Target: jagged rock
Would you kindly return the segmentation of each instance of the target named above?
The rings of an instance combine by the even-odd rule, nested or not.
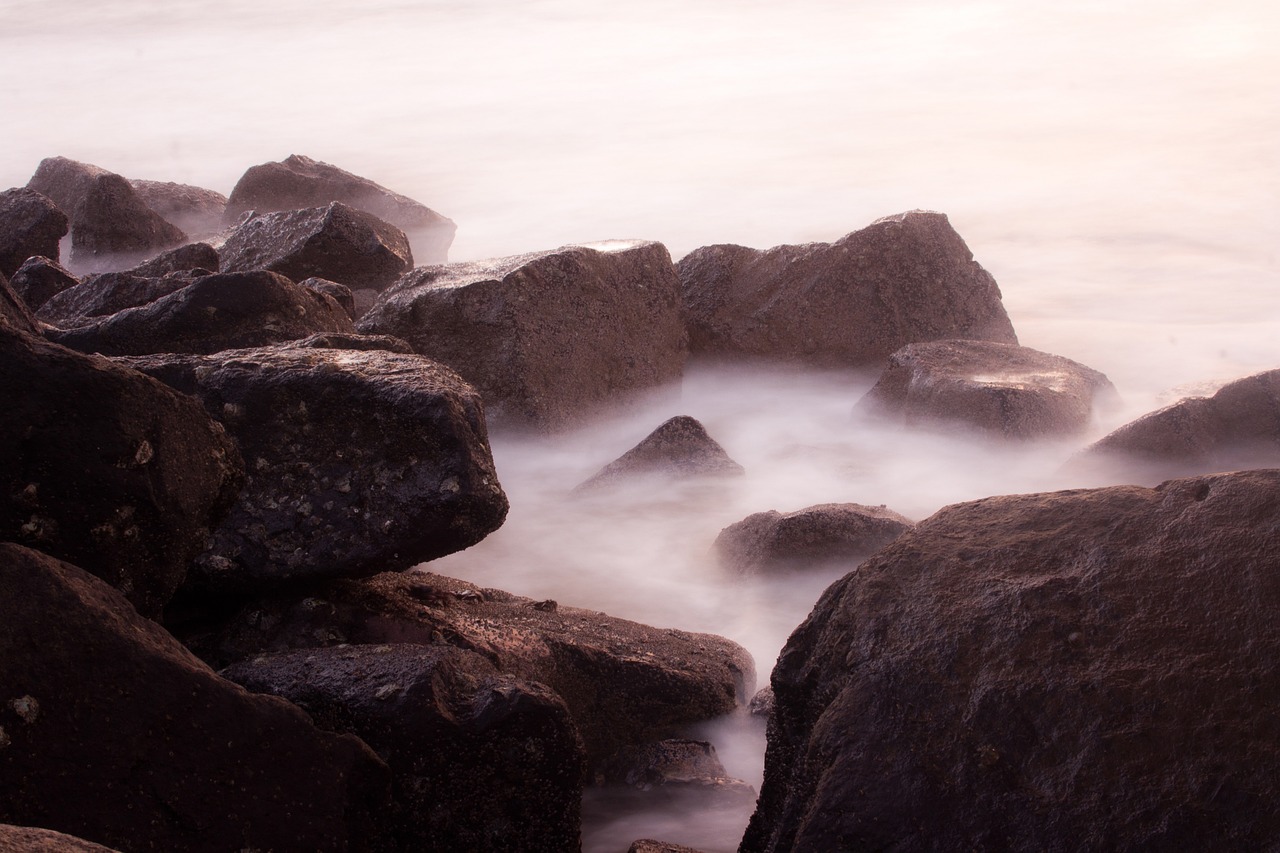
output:
[[[371,746],[391,768],[393,809],[381,822],[389,826],[398,851],[509,851],[513,853],[566,853],[579,849],[583,764],[582,746],[564,702],[545,686],[500,674],[482,655],[443,645],[427,646],[404,644],[313,649],[254,658],[225,669],[223,675],[251,690],[284,697],[303,708],[321,729],[354,734]]]
[[[448,369],[417,355],[319,348],[311,344],[227,351],[211,356],[167,354],[122,361],[198,399],[235,440],[246,461],[247,482],[238,499],[191,568],[188,591],[242,593],[306,579],[358,576],[406,568],[473,545],[503,523],[508,506],[493,466],[481,405],[475,392]]]
[[[319,333],[342,333],[354,331],[349,317],[330,297],[299,286],[283,276],[266,271],[199,276],[177,290],[136,307],[128,308],[74,328],[48,333],[51,339],[77,350],[115,356],[161,353],[210,353],[243,347],[262,346],[296,339]],[[71,289],[47,302],[42,317],[49,319],[57,301],[71,293]],[[144,280],[143,290],[161,284],[167,280]],[[172,283],[187,281],[185,273],[175,273]]]
[[[201,238],[214,236],[223,229],[223,217],[228,199],[219,193],[201,187],[170,182],[133,179],[130,183],[138,197],[154,212],[192,237]]]
[[[3,273],[0,273],[0,330],[16,331],[37,336],[42,335],[37,319],[31,312],[22,297],[13,289]]]
[[[944,508],[829,588],[783,649],[772,677],[775,698],[762,793],[741,851],[896,850],[1264,850],[1280,844],[1280,813],[1275,808],[1280,750],[1275,718],[1280,688],[1274,664],[1280,650],[1274,615],[1280,604],[1280,572],[1277,567],[1280,471],[1266,470],[1171,481],[1153,489],[1131,486],[990,498]]]
[[[121,590],[143,614],[155,615],[184,579],[189,561],[204,549],[208,534],[228,510],[242,483],[242,461],[233,443],[197,402],[152,379],[101,358],[87,356],[0,325],[0,399],[6,400],[0,426],[0,538],[22,543],[76,563]]]
[[[46,827],[125,850],[227,851],[241,849],[331,851],[367,849],[387,794],[387,768],[362,742],[351,736],[318,731],[299,709],[279,698],[255,695],[217,676],[154,623],[140,616],[115,589],[75,567],[14,544],[0,544],[0,796],[0,821]]]
[[[0,274],[12,277],[29,257],[41,256],[55,260],[59,259],[60,240],[69,230],[69,218],[53,201],[35,190],[24,188],[13,188],[0,193]]]
[[[755,790],[744,781],[729,776],[710,742],[681,738],[669,738],[661,741],[625,746],[598,767],[596,781],[598,785],[619,785],[646,791],[695,791],[699,793],[755,800]]]
[[[413,266],[413,258],[407,238],[401,230],[371,214],[334,201],[327,206],[253,215],[237,227],[228,237],[221,250],[223,271],[234,272],[268,269],[298,281],[313,277],[328,279],[355,289],[383,290]]]
[[[721,565],[745,573],[763,570],[801,568],[808,565],[857,560],[868,556],[914,526],[910,520],[883,506],[876,507],[850,503],[834,503],[817,505],[786,514],[772,510],[753,514],[721,531],[714,544]]]
[[[681,377],[686,354],[679,287],[667,250],[659,243],[621,242],[572,247],[494,260],[415,269],[382,294],[377,303],[356,325],[361,332],[388,334],[405,339],[419,352],[451,366],[483,394],[491,423],[547,431],[573,427],[589,414],[630,401],[640,394],[674,382]]]
[[[419,203],[342,169],[304,156],[293,155],[280,162],[271,162],[252,167],[245,173],[232,191],[226,210],[226,222],[232,224],[249,211],[266,212],[293,210],[326,205],[332,202],[339,202],[370,213],[396,226],[408,236],[421,263],[430,264],[444,263],[456,230],[454,222]]]
[[[353,321],[358,317],[352,289],[340,283],[316,277],[312,277],[299,282],[302,286],[327,295],[336,301]]]
[[[880,220],[833,243],[786,245],[763,251],[730,245],[713,245],[694,250],[677,264],[689,319],[691,354],[724,360],[752,357],[827,367],[873,365],[910,342],[956,338],[1017,342],[994,279],[981,267],[942,213],[914,211]]]
[[[260,653],[341,644],[444,643],[477,652],[492,661],[500,672],[551,686],[568,704],[592,763],[610,755],[621,746],[670,736],[677,727],[727,714],[744,702],[754,688],[754,665],[747,651],[722,637],[652,627],[595,612],[527,598],[420,571],[382,574],[367,579],[334,581],[307,591],[250,602],[226,617],[205,613],[178,614],[168,623],[190,648],[217,667]]]
[[[1002,439],[1031,440],[1076,434],[1088,426],[1096,405],[1113,403],[1118,395],[1105,375],[1066,358],[1015,345],[985,341],[949,340],[907,345],[893,354],[874,387],[858,402],[855,412],[909,426],[959,424]]]
[[[187,244],[163,253],[124,272],[141,277],[160,277],[174,272],[201,271],[207,273],[218,272],[220,267],[219,253],[210,244],[198,242]]]
[[[774,706],[774,694],[771,686],[766,686],[757,692],[752,698],[749,704],[749,710],[752,716],[766,718],[766,719],[772,714]]]
[[[79,284],[79,280],[54,260],[44,256],[32,256],[27,259],[12,276],[10,284],[31,311],[38,311],[47,301],[61,292]]]
[[[332,333],[315,335],[278,345],[287,349],[304,348],[315,348],[369,351],[383,351],[411,355],[417,355],[407,343],[397,338],[383,335],[366,335],[355,333]]]
[[[157,276],[142,276],[127,272],[115,272],[91,274],[49,297],[36,311],[38,318],[60,329],[76,328],[93,325],[108,317],[124,310],[150,304],[161,298],[184,288],[209,273],[202,271],[186,271]]]
[[[676,416],[663,423],[633,448],[575,488],[580,492],[595,489],[639,476],[658,475],[680,478],[738,476],[744,473],[742,466],[732,460],[720,445],[710,437],[701,423],[690,416]]]
[[[39,828],[0,824],[0,853],[120,853],[118,851],[62,833]]]

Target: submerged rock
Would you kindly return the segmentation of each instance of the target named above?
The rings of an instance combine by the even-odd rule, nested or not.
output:
[[[31,311],[37,311],[52,298],[62,292],[79,284],[79,280],[54,260],[44,256],[32,256],[27,259],[12,276],[10,284]]]
[[[618,785],[646,791],[675,792],[694,792],[755,801],[755,792],[747,782],[729,776],[710,742],[681,738],[673,738],[660,741],[623,747],[597,768],[597,785]]]
[[[720,445],[710,437],[701,423],[690,416],[676,416],[663,423],[638,444],[578,486],[575,491],[584,492],[644,475],[660,475],[680,478],[738,476],[744,473],[742,466],[732,460]]]
[[[773,510],[753,514],[721,531],[714,544],[721,565],[740,572],[802,568],[809,565],[860,560],[866,557],[912,528],[915,524],[905,517],[882,506],[876,507],[850,503],[834,503],[817,505],[786,514]]]
[[[58,261],[61,238],[69,231],[68,215],[50,199],[35,190],[27,188],[13,188],[0,193],[0,274],[12,277],[28,258],[40,256]]]

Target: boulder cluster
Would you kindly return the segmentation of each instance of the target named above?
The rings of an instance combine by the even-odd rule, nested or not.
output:
[[[199,187],[132,179],[57,156],[41,162],[27,186],[0,193],[0,533],[0,843],[14,850],[577,851],[584,785],[755,796],[683,729],[746,706],[755,689],[755,662],[729,639],[649,626],[429,573],[418,565],[474,545],[502,525],[509,506],[489,446],[489,429],[553,434],[672,391],[690,359],[882,370],[855,417],[993,442],[1073,441],[1117,394],[1104,375],[1068,359],[1019,346],[996,284],[941,213],[915,211],[884,219],[828,245],[700,248],[676,263],[661,243],[614,241],[451,265],[452,221],[413,200],[329,164],[296,156],[250,168],[228,197]],[[1280,440],[1280,370],[1146,416],[1081,451],[1072,465],[1119,468],[1150,484],[988,499],[946,508],[918,525],[885,507],[838,504],[758,512],[723,530],[713,550],[731,572],[789,572],[832,562],[855,569],[831,587],[789,641],[754,707],[769,718],[766,776],[742,851],[1068,847],[1266,849],[1280,844],[1273,661],[1280,645],[1267,609],[1280,594]],[[674,417],[574,491],[581,501],[642,477],[724,480],[744,473],[696,419]],[[645,838],[633,850],[687,850]]]

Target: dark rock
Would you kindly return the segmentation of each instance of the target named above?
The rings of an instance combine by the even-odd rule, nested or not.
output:
[[[702,853],[702,851],[682,845],[650,839],[641,839],[632,843],[626,853]]]
[[[565,853],[579,849],[583,762],[581,743],[564,702],[546,687],[501,674],[482,655],[446,646],[400,645],[313,649],[255,658],[230,667],[223,675],[251,690],[282,696],[303,708],[320,728],[358,735],[386,761],[392,772],[393,812],[381,821],[390,828],[399,851],[509,851],[513,853]]]
[[[632,400],[638,395],[679,380],[687,352],[678,283],[667,251],[660,243],[620,243],[565,248],[495,260],[415,269],[386,291],[357,325],[361,332],[388,334],[405,339],[419,352],[451,366],[483,394],[491,423],[547,431],[573,427],[585,416]]]
[[[749,710],[751,715],[757,717],[767,718],[773,713],[774,703],[774,694],[771,686],[766,686],[756,693],[752,698],[749,704]]]
[[[620,785],[647,791],[658,789],[670,791],[688,789],[738,798],[747,797],[754,802],[756,792],[744,781],[730,777],[710,743],[686,738],[673,738],[655,742],[625,746],[600,765],[597,771],[597,785]]]
[[[354,331],[349,317],[328,297],[299,286],[283,276],[267,271],[226,273],[199,277],[180,289],[142,305],[122,310],[95,322],[66,331],[50,332],[50,338],[77,350],[115,356],[161,353],[211,353],[237,348],[269,345],[315,334]]]
[[[387,800],[387,767],[355,737],[318,731],[298,708],[278,698],[254,695],[217,676],[154,623],[138,615],[120,594],[86,572],[20,546],[0,543],[0,727],[5,732],[0,757],[0,821],[46,827],[125,850],[227,851],[244,849],[330,851],[367,849],[377,811]]]
[[[858,560],[869,555],[911,528],[914,522],[883,506],[876,507],[850,503],[819,504],[786,514],[771,510],[753,514],[721,531],[714,544],[721,565],[745,573],[763,570],[801,568],[808,565]]]
[[[244,592],[305,579],[357,576],[403,569],[473,545],[502,524],[509,506],[493,467],[481,405],[476,393],[449,370],[422,357],[377,351],[335,350],[302,345],[228,351],[212,356],[167,354],[124,361],[200,401],[234,438],[246,461],[247,481],[237,503],[212,535],[208,549],[193,563],[188,586],[194,591]]]
[[[637,445],[577,487],[575,491],[585,491],[646,475],[659,475],[680,478],[738,476],[744,473],[742,466],[732,460],[720,445],[709,436],[701,423],[690,416],[676,416],[663,423]]]
[[[278,345],[287,349],[303,348],[316,348],[367,351],[383,351],[408,355],[417,355],[407,343],[400,339],[384,335],[367,335],[355,333],[333,333],[312,335],[301,339]]]
[[[1104,375],[1069,359],[1014,345],[984,341],[952,340],[907,345],[893,354],[875,386],[856,404],[855,412],[910,426],[962,424],[988,435],[1006,439],[1031,440],[1076,434],[1088,427],[1096,404],[1112,404],[1117,398],[1114,387]]]
[[[192,237],[202,238],[214,236],[222,230],[227,198],[219,193],[201,187],[169,182],[134,179],[130,181],[132,188],[145,205],[161,217]]]
[[[122,591],[143,614],[156,615],[185,577],[189,561],[204,549],[209,532],[229,509],[243,481],[242,462],[232,441],[195,401],[143,375],[100,358],[86,356],[7,327],[0,327],[0,399],[6,400],[0,430],[0,536],[77,563]]]
[[[383,290],[414,265],[408,241],[401,230],[366,212],[335,202],[328,206],[252,215],[229,235],[221,250],[223,271],[234,272],[268,269],[298,281],[314,277],[328,279],[351,287]]]
[[[370,213],[400,229],[408,236],[421,263],[432,264],[444,263],[456,229],[453,221],[402,195],[393,192],[369,180],[328,164],[301,155],[293,155],[280,162],[271,162],[252,167],[245,173],[232,191],[226,210],[226,222],[231,225],[250,210],[262,213],[315,207],[339,202]]]
[[[37,336],[41,335],[41,330],[38,322],[23,299],[12,287],[4,275],[0,272],[0,330],[15,331]]]
[[[760,358],[828,367],[875,364],[910,342],[957,338],[1017,343],[994,278],[973,260],[973,255],[942,213],[915,211],[880,220],[835,242],[774,247],[766,252],[728,244],[698,248],[678,264],[689,320],[691,353],[717,359]]]
[[[1153,489],[1132,486],[991,498],[944,508],[829,588],[783,649],[771,679],[776,696],[760,803],[741,845],[741,851],[898,850],[1264,850],[1280,845],[1276,773],[1280,758],[1275,715],[1280,689],[1274,666],[1280,647],[1274,614],[1280,602],[1276,549],[1280,536],[1280,471],[1267,470],[1172,481]]]
[[[0,824],[0,853],[118,853],[118,851],[65,834],[46,829]]]
[[[60,240],[69,230],[68,216],[53,201],[35,190],[26,188],[13,188],[0,193],[0,274],[12,277],[29,257],[41,256],[55,260],[59,259]]]
[[[124,310],[150,304],[163,297],[189,286],[209,273],[203,271],[175,272],[160,276],[143,276],[128,272],[115,272],[91,274],[51,296],[36,309],[38,318],[61,329],[68,329],[94,325],[103,319]]]
[[[32,256],[27,259],[12,276],[10,284],[31,311],[37,311],[51,298],[63,291],[79,284],[79,280],[54,260],[44,256]]]
[[[140,277],[161,277],[175,272],[198,271],[208,274],[219,271],[220,265],[219,252],[207,243],[196,242],[187,244],[163,253],[124,272]]]
[[[351,288],[339,283],[316,277],[311,277],[300,282],[300,286],[328,295],[336,301],[353,321],[357,317],[355,300]]]

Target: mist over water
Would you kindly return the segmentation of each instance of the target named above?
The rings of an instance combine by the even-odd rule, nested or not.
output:
[[[882,216],[918,207],[943,211],[999,284],[1021,342],[1103,370],[1123,399],[1077,442],[1002,447],[958,434],[906,433],[853,422],[850,411],[875,374],[695,367],[674,399],[552,439],[493,435],[494,455],[513,508],[505,526],[478,546],[429,566],[480,583],[646,622],[729,636],[752,651],[762,686],[784,640],[843,566],[787,576],[742,578],[720,569],[709,550],[719,530],[753,512],[840,501],[885,505],[918,521],[952,501],[1085,484],[1060,473],[1061,463],[1092,437],[1187,392],[1280,365],[1280,272],[1275,251],[1280,228],[1279,6],[1259,0],[1053,4],[1044,0],[800,0],[789,5],[691,0],[600,5],[579,0],[449,2],[185,0],[179,3],[0,0],[0,109],[6,117],[0,188],[25,184],[42,157],[64,154],[132,177],[193,183],[227,194],[246,167],[298,153],[336,164],[423,202],[459,223],[451,260],[468,260],[616,238],[660,239],[677,258],[701,244],[731,242],[754,246],[836,239]],[[676,413],[696,416],[748,473],[720,483],[652,484],[574,499],[571,489]],[[716,850],[734,849],[747,811],[592,817],[586,849],[617,852],[644,835]],[[731,772],[759,785],[763,727],[739,718],[708,730]]]

